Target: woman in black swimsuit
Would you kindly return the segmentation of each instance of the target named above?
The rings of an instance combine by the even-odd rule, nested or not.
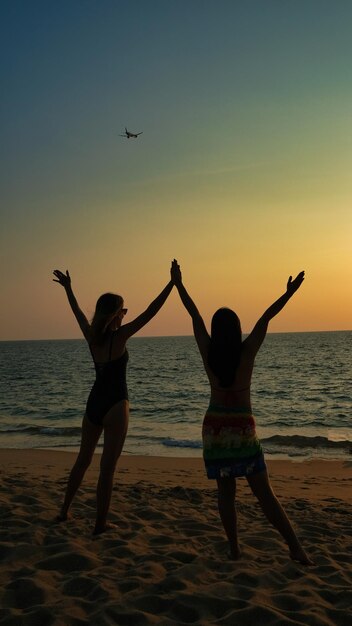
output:
[[[69,477],[64,502],[58,517],[59,522],[67,520],[69,508],[87,469],[91,462],[99,438],[104,430],[104,443],[100,466],[100,473],[97,488],[97,510],[95,526],[93,534],[99,534],[114,526],[106,521],[110,503],[115,469],[124,444],[128,426],[129,406],[126,379],[126,369],[128,358],[126,347],[127,340],[152,319],[163,305],[172,290],[173,284],[171,280],[144,312],[129,323],[122,325],[122,321],[127,311],[121,296],[109,293],[103,295],[98,299],[94,316],[90,325],[78,304],[72,290],[69,272],[64,273],[55,269],[53,280],[64,287],[69,303],[91,351],[96,371],[96,379],[87,401],[86,412],[83,419],[80,451]]]

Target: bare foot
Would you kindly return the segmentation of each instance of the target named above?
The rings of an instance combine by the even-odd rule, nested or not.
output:
[[[229,558],[232,560],[239,560],[241,557],[241,552],[238,546],[234,547],[230,547]]]
[[[115,530],[119,527],[118,526],[112,523],[107,523],[103,526],[102,527],[98,526],[94,527],[93,536],[96,536],[101,534],[107,531],[111,530]]]
[[[290,552],[290,558],[295,561],[297,561],[302,564],[305,565],[311,566],[315,565],[314,561],[312,561],[303,549],[304,548],[297,548],[297,549],[293,551],[292,549]]]
[[[68,513],[62,513],[62,512],[56,516],[55,521],[60,523],[63,522],[64,522],[71,518],[71,515]]]

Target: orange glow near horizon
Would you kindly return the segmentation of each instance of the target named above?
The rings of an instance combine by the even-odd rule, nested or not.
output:
[[[199,13],[199,3],[157,3],[156,7],[109,2],[81,12],[73,3],[27,5],[4,11],[4,45],[12,61],[4,69],[4,107],[8,113],[2,142],[3,166],[0,176],[3,189],[0,242],[4,262],[1,285],[2,317],[0,340],[80,337],[79,330],[68,307],[63,290],[51,280],[52,269],[70,269],[77,300],[90,318],[97,298],[104,290],[123,294],[130,319],[139,314],[168,282],[170,260],[176,256],[182,267],[184,281],[208,324],[215,309],[225,304],[237,310],[247,333],[264,310],[284,292],[288,276],[306,270],[306,279],[301,289],[269,326],[271,332],[351,329],[352,314],[351,213],[352,189],[352,128],[350,122],[351,83],[350,75],[352,7],[343,4],[330,7],[276,3],[274,7],[256,1],[248,3],[205,4]],[[192,325],[174,292],[162,311],[140,334],[147,335],[190,335]],[[125,126],[144,132],[137,140],[126,140],[119,135]],[[120,29],[122,9],[126,28]]]

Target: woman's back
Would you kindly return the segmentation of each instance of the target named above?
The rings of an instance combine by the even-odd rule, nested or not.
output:
[[[245,408],[251,410],[251,405],[250,390],[252,373],[253,371],[254,359],[247,350],[246,341],[242,343],[241,355],[236,369],[233,382],[228,387],[221,386],[218,378],[212,371],[210,367],[206,362],[204,363],[211,389],[211,403],[223,406],[235,408]]]
[[[108,332],[107,333],[102,342],[89,343],[89,347],[91,352],[94,363],[102,364],[120,358],[125,351],[126,339],[121,337],[120,329]]]

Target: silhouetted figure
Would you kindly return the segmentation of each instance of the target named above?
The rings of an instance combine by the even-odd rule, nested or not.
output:
[[[70,473],[64,502],[57,521],[65,521],[73,498],[80,485],[86,471],[91,462],[99,438],[104,430],[104,441],[97,490],[97,510],[94,534],[99,534],[114,526],[106,521],[109,508],[116,465],[122,451],[128,427],[129,409],[128,393],[126,381],[126,369],[128,358],[126,347],[127,340],[138,331],[153,318],[165,302],[173,287],[171,280],[145,311],[132,321],[122,325],[122,321],[127,311],[124,307],[123,297],[107,292],[98,299],[91,325],[78,305],[72,290],[69,272],[54,270],[55,280],[64,287],[69,303],[84,336],[88,343],[95,367],[96,379],[89,395],[83,420],[80,450],[76,461]]]
[[[270,319],[279,313],[302,283],[304,279],[304,272],[300,272],[295,279],[289,278],[286,292],[268,308],[258,321],[249,335],[243,342],[240,321],[236,313],[225,307],[216,311],[212,319],[210,337],[207,331],[203,320],[196,306],[183,285],[181,271],[175,259],[172,265],[171,275],[186,309],[192,318],[195,337],[209,381],[211,390],[210,403],[204,418],[202,431],[203,441],[203,455],[208,478],[217,480],[219,513],[229,542],[231,558],[236,559],[240,556],[237,534],[237,522],[235,505],[236,477],[245,476],[266,517],[279,532],[288,544],[291,558],[307,565],[312,563],[300,543],[287,516],[272,490],[260,442],[256,434],[255,423],[251,407],[250,388],[255,357],[265,337]]]

